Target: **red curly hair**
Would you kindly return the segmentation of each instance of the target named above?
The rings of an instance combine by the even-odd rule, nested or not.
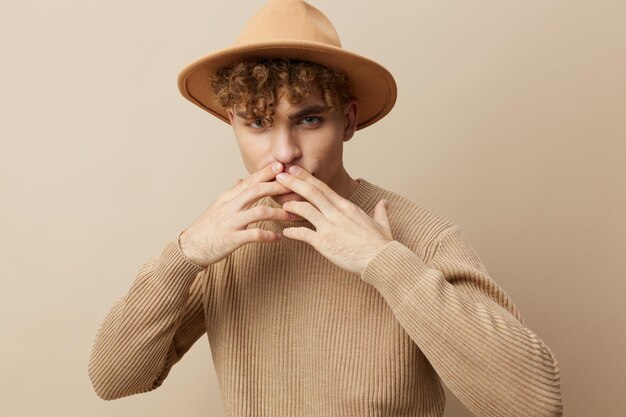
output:
[[[246,121],[250,123],[256,120],[262,120],[264,126],[271,123],[278,90],[283,87],[287,92],[288,100],[293,104],[299,103],[316,89],[319,90],[326,106],[331,111],[341,110],[349,101],[355,98],[350,94],[347,76],[343,73],[323,65],[307,61],[284,58],[262,58],[258,57],[240,61],[230,66],[217,70],[211,84],[213,88],[213,94],[223,108],[229,108],[233,106],[245,108]]]

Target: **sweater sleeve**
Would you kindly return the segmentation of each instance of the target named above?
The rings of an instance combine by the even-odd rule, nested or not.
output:
[[[179,236],[169,242],[158,256],[147,260],[140,269],[129,291],[114,304],[99,326],[88,364],[88,373],[95,392],[101,399],[110,400],[153,390],[161,385],[172,367],[206,331],[202,297],[202,285],[206,275],[205,267],[195,263],[185,256],[180,247]]]
[[[556,358],[548,347],[533,331],[526,327],[519,312],[512,301],[492,279],[475,251],[457,225],[451,225],[442,231],[434,242],[436,248],[428,266],[415,252],[396,240],[389,242],[367,265],[360,276],[363,280],[376,288],[388,304],[399,323],[424,354],[445,384],[473,414],[480,417],[531,416],[561,416],[563,410],[560,383],[560,370]]]

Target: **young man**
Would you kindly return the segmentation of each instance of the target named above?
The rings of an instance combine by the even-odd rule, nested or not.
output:
[[[114,305],[100,326],[89,363],[89,374],[98,396],[109,400],[159,388],[172,368],[202,335],[208,336],[227,416],[442,416],[445,403],[441,381],[477,416],[562,416],[559,364],[541,338],[524,325],[519,309],[493,279],[457,225],[422,208],[407,199],[362,178],[352,179],[342,164],[343,144],[358,130],[381,119],[392,108],[396,94],[392,76],[378,64],[342,49],[331,22],[318,10],[299,0],[272,0],[253,17],[234,46],[209,55],[184,69],[178,81],[184,96],[232,126],[249,176],[221,194],[200,217],[171,240],[160,254],[144,263],[128,293]]]

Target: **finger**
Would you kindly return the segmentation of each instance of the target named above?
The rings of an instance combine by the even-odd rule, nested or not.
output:
[[[263,220],[288,221],[293,220],[292,215],[282,208],[275,208],[267,206],[257,206],[238,213],[235,217],[233,223],[235,227],[240,228],[246,227],[249,224]]]
[[[290,227],[282,229],[282,233],[286,238],[304,241],[314,246],[316,232],[309,228],[305,227]]]
[[[288,172],[292,175],[303,180],[312,184],[318,188],[322,192],[332,201],[333,196],[339,195],[327,184],[323,181],[316,177],[304,168],[297,166],[299,169],[297,173],[290,171],[294,168],[290,167]]]
[[[244,179],[238,178],[237,178],[234,183],[233,185],[227,192],[222,194],[220,198],[224,199],[228,197],[227,193],[232,193],[236,188],[243,180]]]
[[[321,222],[326,219],[322,213],[310,203],[307,201],[288,201],[283,204],[282,208],[289,213],[294,213],[304,219],[308,220],[312,224],[313,224],[317,230],[321,227]]]
[[[282,171],[283,167],[282,163],[278,162],[270,164],[246,177],[240,185],[247,187],[251,186],[257,183],[265,182],[273,180],[275,178],[276,174]]]
[[[259,170],[254,172],[239,182],[230,190],[223,194],[224,201],[229,201],[244,190],[257,183],[267,182],[273,180],[278,172],[282,171],[283,167],[282,163],[279,162],[270,164]],[[279,164],[279,168],[275,168],[275,164]]]
[[[255,228],[235,232],[235,241],[238,246],[239,247],[248,243],[257,242],[272,242],[280,240],[283,238],[283,233]]]
[[[312,204],[321,212],[326,216],[337,213],[337,209],[331,202],[324,192],[323,192],[316,186],[309,182],[307,182],[302,179],[290,174],[286,174],[277,176],[277,181],[284,185],[291,190],[305,198],[309,202]]]
[[[379,227],[388,239],[394,239],[391,232],[391,228],[388,216],[387,209],[386,205],[388,204],[387,200],[383,199],[382,198],[376,206],[374,210],[374,219],[380,227]]]
[[[245,189],[233,198],[231,202],[235,204],[235,210],[242,210],[248,208],[253,203],[263,197],[273,195],[283,194],[290,191],[287,187],[280,183],[275,181],[269,182],[262,182]]]

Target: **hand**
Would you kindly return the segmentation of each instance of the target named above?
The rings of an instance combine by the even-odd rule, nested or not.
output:
[[[301,167],[298,173],[285,173],[277,176],[276,180],[308,201],[289,201],[283,204],[283,209],[300,216],[313,224],[316,230],[305,227],[291,227],[283,229],[283,235],[288,238],[304,241],[312,245],[315,249],[332,262],[343,269],[360,275],[370,260],[374,258],[385,245],[393,239],[386,209],[383,205],[383,200],[379,201],[374,210],[373,219],[359,207],[337,193],[325,183]]]
[[[283,209],[264,206],[248,207],[254,202],[265,196],[281,194],[291,191],[273,179],[285,167],[279,162],[279,167],[275,172],[272,168],[273,164],[251,174],[243,180],[239,179],[233,187],[220,195],[210,207],[191,225],[180,234],[180,243],[183,253],[191,260],[202,266],[207,266],[219,261],[241,246],[251,242],[274,242],[282,239],[281,233],[259,229],[247,229],[248,224],[262,220],[271,220],[288,221],[297,218]]]

